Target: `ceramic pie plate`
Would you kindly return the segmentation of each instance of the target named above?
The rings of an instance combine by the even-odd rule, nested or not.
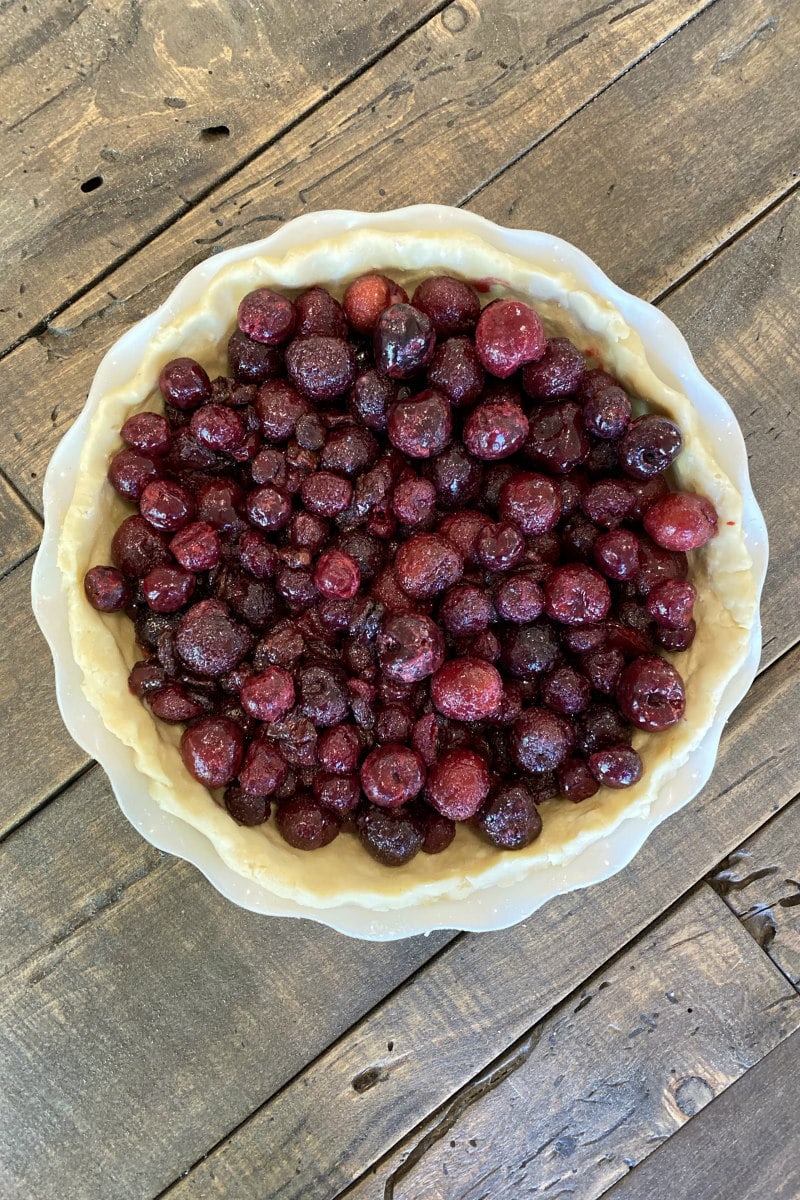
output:
[[[724,723],[753,682],[762,646],[757,606],[767,566],[767,533],[750,485],[743,437],[729,406],[700,373],[681,334],[660,311],[615,286],[588,257],[561,239],[537,232],[504,229],[476,216],[443,206],[423,205],[381,214],[329,211],[296,218],[267,239],[221,253],[189,272],[160,308],[121,336],[100,364],[83,411],[54,453],[44,484],[45,532],[32,577],[34,611],[53,653],[59,706],[70,734],[106,770],[122,811],[153,845],[193,862],[232,902],[263,914],[311,918],[351,936],[383,941],[444,928],[484,931],[505,927],[524,919],[555,895],[597,882],[626,866],[658,823],[690,801],[710,777]],[[566,332],[584,349],[594,348],[629,389],[678,419],[686,436],[685,483],[709,494],[724,517],[720,536],[698,564],[698,650],[675,659],[687,679],[687,728],[644,736],[645,780],[627,793],[602,792],[581,806],[547,802],[543,836],[524,852],[494,852],[464,828],[444,856],[423,856],[394,871],[372,862],[351,838],[306,855],[281,844],[271,822],[262,832],[240,830],[206,793],[173,786],[176,771],[185,774],[175,747],[179,732],[159,725],[124,689],[125,664],[135,651],[82,601],[76,582],[95,561],[106,561],[110,531],[127,511],[102,480],[124,416],[146,406],[162,362],[185,352],[216,369],[242,293],[262,283],[300,287],[319,281],[336,287],[369,268],[384,269],[403,283],[438,270],[486,280],[492,295],[509,293],[529,298],[555,332]],[[723,580],[724,604],[717,603],[716,580]],[[712,584],[704,601],[703,572]]]

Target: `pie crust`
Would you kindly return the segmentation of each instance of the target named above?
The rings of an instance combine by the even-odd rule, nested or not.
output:
[[[686,760],[708,731],[724,686],[745,659],[757,606],[756,585],[742,530],[742,496],[714,459],[713,446],[704,441],[692,403],[656,375],[637,333],[608,299],[584,289],[572,276],[546,272],[474,235],[389,233],[362,227],[275,258],[263,254],[228,264],[209,282],[200,304],[179,310],[171,301],[134,374],[101,397],[84,442],[74,494],[63,521],[58,551],[74,657],[82,672],[84,693],[108,729],[132,750],[142,781],[158,805],[204,833],[230,868],[280,896],[320,909],[351,903],[378,912],[416,905],[438,897],[457,898],[492,885],[516,882],[543,867],[563,864],[631,816],[646,816],[661,787]],[[719,536],[691,556],[691,577],[697,589],[697,636],[690,650],[674,659],[686,683],[687,711],[682,721],[660,735],[637,732],[633,740],[646,765],[642,781],[626,791],[603,789],[579,806],[560,798],[542,804],[543,833],[531,846],[516,852],[496,850],[465,825],[459,827],[453,844],[439,856],[421,854],[400,869],[389,869],[372,860],[353,834],[343,834],[328,846],[308,854],[283,842],[272,821],[254,828],[241,827],[184,768],[178,749],[182,728],[159,723],[127,689],[127,674],[139,655],[130,621],[123,615],[102,616],[86,602],[82,580],[89,566],[110,561],[110,537],[130,509],[105,479],[109,458],[121,446],[119,428],[133,412],[162,407],[156,380],[164,363],[182,354],[196,358],[213,375],[226,372],[225,349],[240,298],[255,287],[268,285],[291,292],[322,282],[340,297],[349,279],[371,269],[385,271],[411,291],[421,277],[443,272],[491,284],[482,301],[506,294],[529,300],[541,315],[549,334],[568,336],[583,350],[595,354],[635,398],[677,421],[684,435],[684,448],[673,469],[680,486],[707,494],[719,511]]]

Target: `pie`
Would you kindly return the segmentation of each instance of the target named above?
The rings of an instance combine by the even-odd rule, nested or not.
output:
[[[492,885],[514,882],[546,866],[564,863],[629,817],[646,815],[659,791],[704,738],[728,680],[747,655],[756,609],[756,585],[742,529],[742,497],[716,461],[688,398],[656,375],[639,336],[609,300],[590,291],[567,274],[549,273],[472,235],[386,233],[365,227],[311,243],[280,258],[261,254],[230,263],[212,278],[198,303],[168,302],[157,335],[148,344],[135,372],[100,397],[84,443],[74,496],[63,521],[59,551],[73,652],[82,673],[84,694],[109,730],[131,749],[144,784],[157,804],[205,834],[228,866],[276,894],[319,909],[351,903],[379,911],[414,905],[435,897],[457,898]],[[421,283],[439,275],[477,285],[485,315],[482,360],[491,382],[491,404],[479,404],[465,420],[462,437],[470,453],[487,462],[504,461],[518,452],[528,431],[514,427],[518,413],[501,386],[505,369],[500,334],[490,334],[493,320],[501,321],[504,303],[520,313],[536,310],[549,340],[566,339],[580,350],[597,375],[610,374],[633,400],[634,415],[652,414],[679,428],[683,447],[671,467],[674,488],[706,498],[693,506],[692,521],[715,522],[716,534],[691,553],[690,579],[697,633],[688,649],[672,657],[668,634],[659,646],[675,664],[685,685],[666,729],[637,727],[629,754],[592,765],[597,777],[610,784],[582,797],[579,790],[586,769],[578,764],[571,803],[568,749],[559,754],[561,794],[540,801],[541,833],[512,852],[490,842],[475,825],[479,818],[468,804],[463,814],[475,820],[462,822],[450,781],[429,762],[428,795],[439,811],[460,820],[455,837],[440,853],[420,853],[394,870],[368,855],[351,829],[310,853],[282,838],[274,819],[255,825],[240,823],[185,766],[203,739],[187,737],[181,725],[157,721],[128,687],[129,674],[142,657],[131,622],[123,612],[99,612],[88,600],[84,581],[95,565],[110,562],[114,533],[132,510],[125,501],[125,459],[116,468],[115,487],[108,482],[109,467],[120,449],[120,427],[136,414],[164,410],[158,382],[168,364],[188,358],[200,364],[209,378],[227,375],[227,345],[235,326],[263,320],[257,306],[276,294],[293,298],[320,284],[341,300],[351,282],[363,276],[386,278],[412,297]],[[455,589],[463,565],[450,553],[448,540],[420,525],[404,544],[395,545],[392,571],[423,613],[430,597],[449,589],[437,616],[447,630],[472,631],[474,652],[438,663],[429,685],[434,712],[469,731],[471,721],[491,718],[503,697],[491,653],[481,650],[481,594]],[[451,418],[432,388],[431,396],[402,393],[396,400],[389,415],[391,444],[413,459],[441,455],[449,443]],[[574,630],[591,629],[604,613],[602,580],[595,596],[585,580],[601,574],[574,561],[542,575],[548,613]],[[502,492],[506,525],[522,527],[525,542],[553,526],[546,514],[553,486],[540,481],[561,468],[549,470],[538,447],[540,471],[520,471]],[[414,780],[420,750],[406,747],[406,759],[382,763],[379,745],[361,765],[361,784],[377,810],[413,797],[423,784]],[[530,710],[544,715],[528,729],[519,715],[511,736],[517,769],[535,760],[543,723],[557,743],[564,735],[564,718],[551,714],[568,711],[570,701],[557,698],[558,686],[574,684],[568,676],[549,682],[551,705]],[[279,726],[293,700],[280,697],[293,682],[274,668],[248,680],[246,670],[233,684],[247,692],[250,711]],[[352,503],[352,487],[335,472],[316,471],[303,478],[302,494],[305,511],[326,521]],[[297,337],[286,363],[292,382],[327,404],[326,382],[351,368],[333,354],[322,371],[312,351]],[[190,418],[193,435],[209,446],[241,447],[247,434],[233,408]],[[315,580],[332,601],[353,596],[360,583],[350,555],[327,552]],[[266,485],[247,495],[247,514],[253,531],[283,528],[288,518],[280,491]],[[481,777],[467,735],[451,743],[452,777],[484,799],[490,783]],[[409,632],[396,632],[403,613],[385,590],[383,667]],[[392,500],[401,522],[427,500],[422,469]],[[389,326],[380,348],[384,370],[402,380],[409,337],[400,344]],[[171,526],[170,505],[180,501],[154,478],[149,489],[153,510],[177,536],[186,523],[180,512]],[[601,517],[609,579],[626,550],[625,537],[611,536],[620,522]],[[511,614],[527,602],[525,588],[507,587],[500,575],[492,603]],[[515,552],[496,530],[483,537],[481,563],[498,563]],[[584,512],[628,502],[609,485],[581,500]],[[194,587],[179,570],[152,583],[152,589]],[[313,448],[318,422],[305,406],[304,440]],[[334,808],[347,790],[333,772],[329,781]],[[284,410],[274,397],[261,423],[282,420]],[[544,335],[539,348],[525,348],[521,362],[543,361]],[[519,653],[512,630],[503,651],[506,666]],[[347,311],[351,327],[357,331],[359,289]],[[247,553],[264,555],[264,537],[251,537]],[[411,789],[388,799],[381,791],[390,775],[392,787]],[[660,524],[679,531],[668,502]],[[587,652],[591,635],[573,634],[575,648]],[[604,663],[597,661],[592,683],[602,689]],[[187,633],[183,663],[191,663],[192,641]],[[273,308],[265,319],[279,325],[284,316]],[[401,293],[387,297],[398,311],[404,308]],[[225,606],[210,599],[209,621]],[[662,603],[684,604],[686,596],[677,593]],[[528,704],[523,671],[517,694]],[[672,624],[685,630],[691,609]],[[594,419],[616,419],[608,406]],[[369,323],[369,295],[365,295],[364,321]],[[189,546],[186,553],[201,553],[203,546]],[[572,622],[577,596],[582,609]],[[644,763],[641,779],[633,763]],[[158,437],[155,423],[146,436]],[[466,678],[463,662],[473,664]],[[245,297],[261,299],[241,306]],[[544,526],[535,524],[544,510]]]

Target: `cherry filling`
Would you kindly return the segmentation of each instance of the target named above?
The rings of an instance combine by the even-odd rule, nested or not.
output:
[[[130,671],[129,688],[163,722],[184,725],[180,754],[193,779],[217,792],[231,817],[241,825],[260,826],[273,817],[279,834],[296,850],[320,849],[349,828],[378,862],[391,867],[446,850],[463,821],[498,848],[514,851],[530,844],[542,830],[541,803],[558,795],[575,803],[638,783],[645,767],[630,741],[636,728],[657,733],[683,719],[686,700],[682,676],[658,650],[676,654],[691,647],[697,628],[686,554],[717,534],[717,512],[706,497],[670,489],[665,473],[681,450],[682,433],[670,419],[649,412],[632,420],[631,400],[620,383],[563,337],[548,338],[538,314],[526,303],[503,297],[481,307],[477,290],[453,276],[433,276],[420,282],[412,294],[376,271],[351,281],[341,303],[319,285],[291,298],[265,286],[243,297],[227,350],[230,375],[211,380],[201,365],[186,356],[165,364],[159,379],[165,410],[128,417],[107,475],[116,492],[135,507],[112,536],[110,565],[92,566],[84,580],[86,598],[98,611],[132,619],[143,657]]]

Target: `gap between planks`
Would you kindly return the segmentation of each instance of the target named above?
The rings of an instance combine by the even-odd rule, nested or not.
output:
[[[168,218],[153,226],[149,233],[108,264],[92,278],[78,288],[65,300],[56,305],[26,331],[0,350],[0,361],[30,338],[44,332],[50,322],[72,304],[81,298],[178,221],[189,213],[299,126],[314,115],[353,83],[435,18],[450,5],[451,0],[438,0],[435,4],[405,29],[365,59],[295,117],[279,128],[272,136],[252,150],[229,169],[222,172],[188,201],[181,196],[184,206]]]
[[[238,161],[234,167],[222,173],[169,218],[154,226],[152,230],[81,286],[73,291],[67,299],[58,303],[42,318],[0,351],[0,361],[31,338],[45,332],[50,322],[90,291],[219,190],[297,128],[312,118],[323,108],[405,42],[429,25],[450,5],[450,0],[441,0],[411,26],[366,60],[294,119],[290,121],[265,142]],[[719,0],[708,0],[677,27],[643,50],[620,72],[567,115],[562,122],[545,132],[546,137],[610,86],[651,53]],[[491,176],[488,182],[521,156],[516,154]],[[526,147],[525,153],[535,146],[535,142]]]

